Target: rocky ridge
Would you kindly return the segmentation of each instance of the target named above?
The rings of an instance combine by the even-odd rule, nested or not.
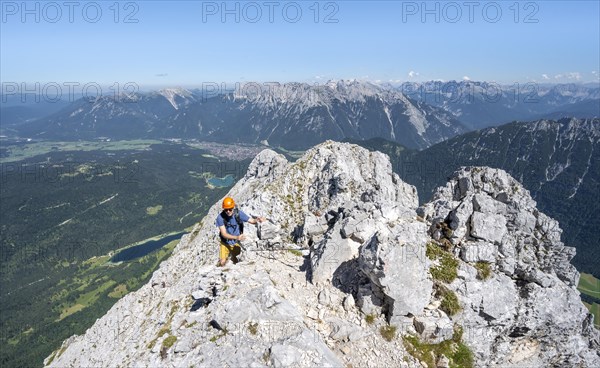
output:
[[[419,213],[431,225],[429,231],[433,239],[439,241],[458,259],[455,277],[442,285],[457,296],[461,308],[452,319],[471,332],[464,335],[468,345],[473,349],[479,363],[492,366],[598,366],[598,334],[592,325],[592,317],[583,305],[576,289],[580,275],[569,262],[575,254],[575,248],[565,246],[561,241],[561,230],[557,222],[537,210],[535,202],[521,184],[502,170],[478,167],[462,168],[455,173],[446,186],[437,190],[432,201],[419,209]]]
[[[433,201],[418,209],[417,191],[392,172],[388,156],[354,146],[328,141],[311,149],[294,164],[269,149],[262,152],[252,162],[245,177],[229,192],[247,214],[268,216],[269,221],[257,227],[247,225],[243,262],[223,268],[216,267],[217,243],[214,219],[220,210],[217,203],[192,233],[183,237],[170,259],[162,263],[147,285],[121,299],[82,336],[72,336],[44,362],[49,366],[276,366],[362,367],[387,366],[419,367],[464,364],[507,366],[592,366],[600,364],[598,334],[575,288],[579,274],[569,263],[574,250],[561,244],[558,223],[538,211],[528,192],[503,171],[486,168],[466,168],[456,173],[447,186],[439,189]],[[448,348],[435,356],[424,352],[422,342]]]

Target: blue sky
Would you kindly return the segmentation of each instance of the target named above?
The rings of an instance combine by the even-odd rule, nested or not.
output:
[[[64,1],[46,2],[2,1],[0,27],[1,81],[14,83],[91,82],[107,85],[131,82],[143,87],[199,86],[203,83],[232,83],[240,81],[281,82],[294,81],[316,83],[332,79],[356,79],[387,82],[472,79],[503,83],[550,82],[554,83],[598,81],[600,68],[600,12],[599,1],[350,1],[267,1],[254,2],[190,1],[76,1],[67,6]]]

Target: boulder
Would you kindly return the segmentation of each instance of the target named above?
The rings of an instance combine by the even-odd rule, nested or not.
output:
[[[316,235],[320,235],[326,232],[328,228],[327,221],[324,216],[316,216],[310,213],[306,215],[303,227],[303,234],[309,237]]]
[[[346,296],[343,301],[343,307],[346,312],[350,311],[354,308],[355,304],[355,302],[354,298],[351,294],[347,296]]]
[[[319,243],[311,249],[311,255],[310,253],[312,275],[311,279],[313,283],[331,282],[335,271],[339,268],[341,264],[357,256],[360,244],[349,238],[344,238],[341,234],[341,223],[336,223],[331,231],[327,233]]]
[[[470,234],[472,237],[482,239],[490,242],[499,244],[506,233],[506,220],[505,216],[479,212],[473,212],[471,219],[471,230]]]
[[[269,221],[265,221],[261,223],[258,223],[257,228],[257,234],[259,239],[263,240],[267,240],[276,238],[279,235],[280,231],[280,227],[275,224]]]
[[[505,204],[493,198],[489,195],[485,193],[479,193],[474,195],[473,196],[473,208],[474,210],[482,213],[489,214],[505,215],[507,211],[507,208]]]
[[[414,242],[404,242],[380,232],[376,233],[366,242],[361,247],[359,262],[361,270],[367,275],[374,284],[379,286],[388,299],[385,303],[389,304],[390,315],[419,314],[429,302],[433,284],[428,273],[429,261],[425,255],[425,237],[417,235],[426,233],[426,226],[418,221],[413,223],[406,223],[402,228],[403,240],[413,238]]]
[[[373,232],[375,227],[375,223],[373,219],[369,218],[369,214],[365,212],[361,212],[351,217],[345,218],[341,230],[341,235],[345,238],[352,238],[355,242],[363,243]]]
[[[360,309],[365,315],[377,315],[381,314],[382,307],[384,303],[385,296],[379,291],[376,285],[365,285],[358,288],[357,299],[357,305]]]
[[[455,210],[451,211],[448,217],[450,221],[449,226],[453,231],[452,239],[453,238],[457,240],[453,243],[458,243],[467,235],[468,231],[467,227],[469,224],[469,220],[473,212],[473,208],[472,201],[468,198],[463,201],[458,206]]]
[[[330,338],[337,341],[355,341],[363,337],[365,333],[360,327],[352,323],[343,320],[339,318],[331,318],[326,321],[330,324],[331,328]]]
[[[453,323],[443,311],[439,310],[434,310],[427,315],[417,316],[414,319],[414,326],[416,330],[420,335],[422,341],[431,344],[437,344],[452,338],[453,334]]]
[[[497,251],[498,247],[493,244],[486,242],[467,242],[463,244],[460,255],[462,259],[466,262],[489,262],[487,263],[495,262],[497,257]]]
[[[443,354],[442,353],[436,362],[436,368],[449,368],[450,366],[450,360]]]
[[[293,346],[279,344],[275,344],[269,349],[270,355],[270,361],[273,367],[278,367],[285,368],[291,366],[296,365],[302,362],[302,356],[303,352]]]
[[[461,177],[458,181],[458,189],[459,199],[461,199],[467,195],[467,193],[471,192],[473,189],[473,184],[471,178],[467,177]]]

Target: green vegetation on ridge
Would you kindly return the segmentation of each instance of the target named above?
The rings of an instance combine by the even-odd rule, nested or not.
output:
[[[449,364],[450,368],[469,368],[474,367],[474,358],[472,352],[462,340],[463,331],[461,327],[455,326],[452,339],[444,341],[438,344],[430,344],[420,341],[419,337],[407,335],[403,337],[404,346],[409,354],[425,364],[429,368],[436,368],[438,359],[443,355],[449,358]]]

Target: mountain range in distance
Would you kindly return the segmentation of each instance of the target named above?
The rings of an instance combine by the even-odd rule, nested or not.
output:
[[[328,139],[342,139],[346,137],[365,139],[380,136],[397,141],[409,147],[423,148],[468,130],[449,113],[441,109],[409,99],[401,93],[369,83],[340,81],[319,87],[296,83],[288,84],[259,91],[242,88],[238,91],[215,95],[209,97],[183,89],[169,89],[143,94],[132,94],[122,98],[104,97],[77,100],[58,112],[44,118],[24,124],[7,126],[2,133],[6,135],[26,136],[33,139],[64,140],[91,139],[104,136],[115,139],[164,138],[193,138],[226,143],[265,143],[290,149],[305,149]]]
[[[530,82],[521,84],[503,85],[491,82],[457,81],[444,82],[431,81],[423,83],[404,83],[396,88],[403,93],[412,98],[441,108],[452,113],[455,117],[472,130],[501,125],[513,121],[524,121],[544,119],[559,119],[563,117],[591,118],[600,116],[600,87],[596,84],[567,84],[547,85]]]
[[[31,116],[27,106],[10,106],[8,111],[3,113],[1,135],[51,140],[86,140],[104,137],[115,139],[188,138],[227,143],[258,143],[295,150],[303,150],[328,139],[338,140],[349,139],[363,140],[380,137],[413,149],[423,149],[469,131],[519,120],[532,120],[542,118],[559,118],[565,116],[588,118],[600,116],[600,88],[592,85],[518,86],[503,86],[486,82],[449,82],[405,83],[399,86],[381,85],[368,82],[342,80],[319,85],[298,83],[274,84],[247,83],[232,90],[221,90],[211,94],[209,90],[164,89],[154,92],[81,99],[72,102],[44,117],[30,118],[11,117],[20,107],[20,116]]]

